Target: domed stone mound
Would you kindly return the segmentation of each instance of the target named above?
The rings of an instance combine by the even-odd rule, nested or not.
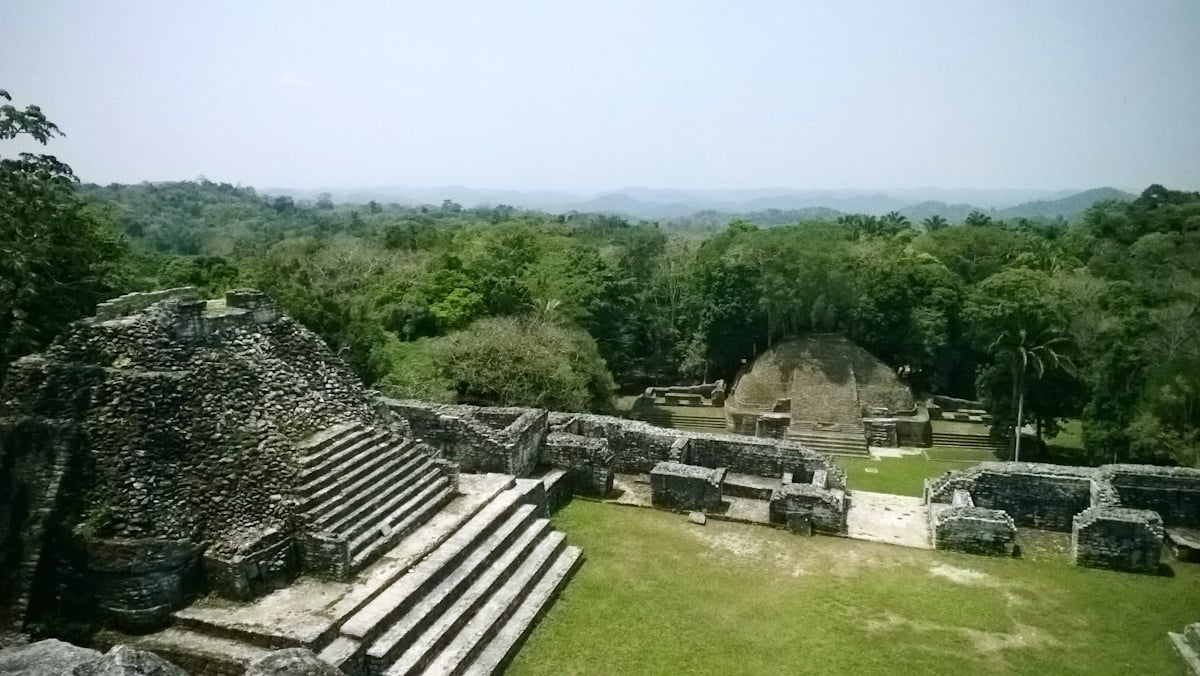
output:
[[[43,353],[13,363],[0,394],[0,619],[19,624],[31,605],[53,606],[57,615],[74,601],[100,605],[101,615],[133,627],[157,622],[188,596],[227,583],[243,594],[254,584],[273,584],[296,571],[305,516],[307,464],[300,442],[330,427],[370,429],[375,439],[408,437],[406,424],[379,408],[373,395],[317,336],[281,313],[262,293],[250,290],[231,291],[224,299],[205,301],[187,288],[124,297],[98,305],[96,317],[76,323]]]
[[[863,437],[863,417],[905,415],[914,413],[916,408],[911,390],[899,379],[891,368],[848,339],[837,335],[817,334],[778,342],[740,372],[725,406],[731,427],[740,433],[766,435],[764,428],[786,428],[787,436],[800,437],[803,432],[814,430]],[[860,443],[865,452],[865,436]]]

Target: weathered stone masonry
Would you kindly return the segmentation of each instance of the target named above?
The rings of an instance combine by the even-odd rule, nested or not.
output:
[[[965,521],[949,527],[954,511],[942,505],[955,501],[956,494],[967,493],[975,508],[1003,511],[1017,525],[1072,533],[1073,553],[1076,565],[1152,573],[1158,569],[1164,537],[1164,526],[1193,527],[1200,522],[1200,470],[1142,465],[1107,465],[1095,468],[1071,467],[1037,463],[1009,463],[991,462],[926,481],[925,494],[936,539],[940,533],[973,549],[988,550],[971,543],[985,542],[1001,528],[994,518]]]
[[[246,585],[239,567],[253,569],[263,591],[295,574],[292,535],[297,524],[296,441],[343,421],[379,425],[404,435],[406,424],[388,413],[318,337],[279,313],[259,291],[234,291],[218,301],[199,301],[193,288],[125,296],[100,305],[96,317],[76,323],[43,353],[13,363],[0,398],[0,550],[6,559],[0,569],[0,613],[16,628],[25,623],[32,599],[40,595],[48,612],[58,613],[63,605],[102,608],[104,614],[135,629],[165,619],[171,608],[204,589],[236,590]],[[144,590],[122,579],[157,580]],[[93,588],[84,581],[95,578],[107,581]],[[163,547],[189,554],[163,554]],[[247,552],[262,558],[246,562]]]

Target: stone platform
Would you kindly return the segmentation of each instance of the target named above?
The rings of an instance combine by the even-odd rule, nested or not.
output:
[[[350,581],[342,582],[306,578],[246,604],[210,596],[174,614],[175,625],[164,631],[139,637],[109,636],[106,641],[132,643],[154,651],[196,673],[239,674],[249,662],[274,648],[306,647],[349,674],[456,673],[494,673],[502,667],[581,560],[579,549],[565,545],[563,535],[550,530],[542,480],[514,480],[512,476],[463,474],[459,476],[459,496]]]
[[[848,491],[849,508],[846,515],[846,537],[856,539],[924,549],[932,549],[926,512],[920,498],[859,491]],[[723,495],[720,511],[705,512],[706,518],[775,527],[780,527],[770,521],[769,500]],[[626,506],[652,508],[649,475],[617,474],[614,479],[614,490],[611,496],[597,501]],[[755,483],[760,489],[772,481],[778,486],[779,480],[756,477]]]

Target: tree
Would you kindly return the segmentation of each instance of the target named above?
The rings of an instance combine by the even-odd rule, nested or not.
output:
[[[1048,371],[1062,369],[1069,371],[1073,366],[1067,352],[1072,344],[1062,328],[1065,324],[1048,296],[1050,288],[1048,278],[1041,273],[1024,269],[1010,269],[992,276],[979,285],[969,302],[966,312],[978,342],[986,345],[985,352],[992,356],[995,365],[1006,375],[1016,407],[1014,429],[1014,460],[1019,460],[1022,428],[1029,385],[1042,379]],[[996,373],[985,370],[980,374],[981,385],[991,384],[991,399],[995,400]]]
[[[113,234],[114,226],[105,213],[84,203],[76,194],[77,180],[69,166],[48,154],[21,153],[15,157],[0,156],[0,382],[12,360],[44,346],[70,322],[90,313],[96,304],[121,286],[121,264],[126,252],[124,243]],[[27,137],[42,145],[63,133],[33,104],[22,110],[6,103],[0,106],[0,141]],[[12,101],[8,93],[0,89],[0,100]]]
[[[940,215],[935,214],[922,220],[922,224],[927,232],[932,232],[949,226],[947,219]]]
[[[967,226],[974,227],[978,227],[990,225],[993,223],[993,219],[988,215],[978,211],[971,211],[963,223]]]
[[[611,405],[613,381],[592,339],[582,330],[539,321],[528,317],[495,317],[479,320],[463,331],[429,341],[427,346],[433,363],[456,394],[458,402],[504,406],[525,406],[567,411],[607,411]],[[404,382],[394,375],[384,379],[393,382]]]

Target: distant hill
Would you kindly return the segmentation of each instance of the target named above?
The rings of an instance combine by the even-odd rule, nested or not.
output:
[[[1135,196],[1113,188],[1098,188],[1085,191],[981,190],[925,188],[896,190],[797,190],[782,188],[707,190],[657,189],[631,186],[590,196],[552,191],[487,190],[456,186],[423,188],[385,187],[344,190],[315,190],[265,189],[264,194],[291,196],[298,199],[313,199],[323,191],[331,194],[335,202],[365,202],[371,200],[388,203],[440,205],[446,198],[467,207],[506,205],[555,213],[607,213],[629,218],[662,221],[697,226],[738,217],[772,226],[784,219],[800,220],[822,218],[831,219],[851,213],[882,215],[895,210],[915,223],[937,214],[952,223],[960,223],[973,211],[983,212],[995,218],[1074,219],[1094,203],[1105,199],[1132,200]]]
[[[1014,218],[1047,219],[1062,217],[1070,220],[1081,215],[1096,202],[1107,200],[1130,201],[1137,199],[1135,195],[1110,187],[1103,187],[1078,193],[1056,200],[1027,202],[1014,207],[997,211],[995,217],[1006,219]]]

